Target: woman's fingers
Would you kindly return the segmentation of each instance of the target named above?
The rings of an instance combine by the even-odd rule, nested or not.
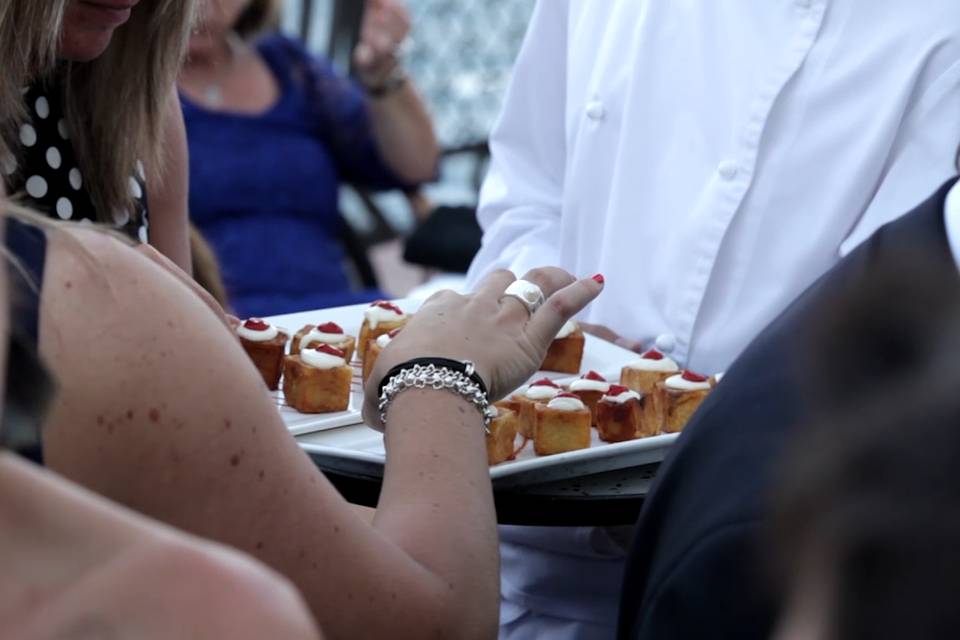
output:
[[[553,267],[540,267],[527,272],[521,279],[537,286],[542,291],[544,300],[549,299],[556,292],[574,281],[573,276],[561,269]],[[500,301],[502,312],[516,319],[528,320],[531,316],[529,307],[513,295],[502,295]]]
[[[603,289],[603,282],[593,278],[586,278],[571,283],[549,296],[544,304],[531,318],[526,327],[526,331],[531,340],[536,344],[549,345],[566,321],[572,317],[598,296]]]
[[[515,275],[510,271],[505,269],[497,269],[486,275],[477,286],[474,293],[475,297],[494,302],[498,301],[503,294],[504,290],[516,279]]]

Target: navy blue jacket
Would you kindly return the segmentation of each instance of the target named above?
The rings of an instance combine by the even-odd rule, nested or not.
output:
[[[903,249],[922,248],[940,268],[956,271],[944,226],[944,202],[953,180],[909,214],[885,226],[811,286],[743,352],[679,438],[644,505],[626,568],[619,618],[619,637],[658,640],[680,638],[734,638],[744,640],[769,638],[777,611],[777,602],[765,585],[759,556],[761,525],[772,478],[791,435],[804,420],[804,350],[810,331],[841,292],[854,290],[868,281],[885,261],[897,260]]]

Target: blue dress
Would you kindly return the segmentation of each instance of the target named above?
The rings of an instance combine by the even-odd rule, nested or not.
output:
[[[360,88],[336,74],[328,63],[311,56],[295,41],[276,34],[259,41],[257,48],[281,88],[276,104],[260,115],[211,112],[181,95],[190,153],[190,216],[215,250],[234,311],[242,317],[270,315],[357,303],[383,297],[379,290],[352,291],[344,266],[345,255],[339,241],[341,220],[338,209],[338,188],[342,180],[376,189],[409,188],[386,167],[377,149]]]

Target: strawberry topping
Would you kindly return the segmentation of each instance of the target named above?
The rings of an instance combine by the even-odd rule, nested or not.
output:
[[[579,397],[572,393],[565,392],[561,392],[554,397],[557,398],[574,398],[579,400]]]
[[[606,395],[614,397],[630,391],[627,387],[621,385],[615,384],[611,384],[609,389]]]
[[[337,324],[333,322],[326,322],[328,323],[321,324],[316,327],[316,331],[329,334],[343,334],[344,332],[342,328]]]
[[[655,349],[650,349],[642,355],[643,360],[644,359],[654,360],[658,361],[664,359],[665,355]]]
[[[270,328],[270,324],[261,319],[257,318],[250,318],[243,323],[244,328],[253,331],[266,331]]]
[[[530,383],[530,386],[548,386],[554,388],[560,388],[553,381],[547,378],[544,378]]]
[[[699,383],[706,382],[708,378],[705,376],[692,372],[688,370],[684,370],[681,375],[682,379],[690,382]]]
[[[582,376],[582,379],[589,380],[597,381],[606,382],[606,380],[603,376],[596,372],[591,370]]]
[[[317,351],[323,353],[341,358],[345,358],[345,352],[342,350],[331,346],[327,344],[319,343],[311,344],[309,348]]]
[[[394,338],[400,333],[401,329],[402,328],[398,327],[390,331],[386,334],[390,339]]]
[[[387,310],[391,311],[398,315],[403,315],[403,311],[397,306],[387,301],[380,300],[374,302],[369,306],[374,307],[378,307]]]

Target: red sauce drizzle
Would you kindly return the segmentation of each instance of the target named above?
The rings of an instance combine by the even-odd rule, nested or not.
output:
[[[309,348],[315,350],[319,352],[338,357],[345,358],[345,352],[342,350],[331,346],[327,344],[319,343],[311,344]]]
[[[334,334],[343,334],[344,332],[342,328],[337,324],[333,322],[326,322],[328,323],[321,324],[316,327],[316,330],[323,333]]]
[[[582,376],[582,379],[589,380],[597,381],[606,382],[606,380],[603,376],[596,372],[591,370]]]
[[[556,395],[555,398],[574,398],[579,400],[578,396],[572,393],[564,392],[563,392]]]
[[[403,311],[397,306],[387,301],[380,300],[374,302],[369,306],[373,307],[377,307],[394,312],[398,315],[403,315]]]
[[[665,356],[660,352],[655,349],[650,349],[642,355],[643,360],[644,359],[654,360],[658,361],[664,359]]]
[[[257,318],[250,318],[243,323],[244,328],[253,331],[266,331],[270,328],[270,324],[261,319]]]
[[[397,336],[400,332],[402,328],[398,327],[390,331],[386,334],[391,340]]]
[[[698,383],[706,382],[708,379],[707,377],[690,371],[688,370],[684,370],[681,375],[683,379],[691,382]]]
[[[548,378],[544,378],[530,383],[530,386],[548,386],[554,388],[561,388]]]

